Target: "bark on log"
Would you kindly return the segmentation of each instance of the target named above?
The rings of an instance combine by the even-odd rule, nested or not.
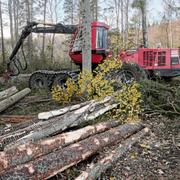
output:
[[[141,138],[145,136],[149,131],[149,129],[148,128],[144,128],[144,129],[132,136],[120,144],[121,145],[117,148],[107,156],[95,164],[93,165],[84,172],[79,176],[75,179],[78,180],[95,180],[99,177],[100,177],[102,173],[105,173],[107,169],[111,168],[113,164],[115,164],[122,156],[124,154],[129,150],[130,150],[132,146],[136,143],[141,140]]]
[[[51,135],[53,135],[62,132],[66,129],[70,127],[76,126],[83,122],[85,122],[94,119],[88,119],[88,115],[90,115],[94,112],[98,112],[103,110],[101,109],[105,109],[107,110],[103,112],[105,113],[110,109],[112,109],[113,104],[112,106],[110,106],[111,102],[111,98],[105,98],[105,99],[99,102],[93,102],[93,101],[89,104],[88,104],[81,108],[71,112],[69,112],[63,115],[64,116],[55,117],[47,121],[39,123],[38,127],[34,126],[30,131],[26,133],[22,130],[21,129],[21,137],[16,141],[10,143],[6,146],[6,150],[11,148],[14,146],[18,146],[27,143],[31,142],[35,142],[41,139],[43,139]],[[1,145],[3,140],[0,140],[0,145]],[[24,134],[28,134],[26,135],[24,137]],[[110,108],[106,108],[107,107],[108,107]],[[100,115],[102,114],[101,112]],[[19,136],[19,131],[18,134]]]
[[[41,121],[36,118],[35,119],[21,123],[15,124],[10,124],[10,127],[9,125],[0,130],[0,141],[2,137],[3,136],[8,136],[9,134],[14,132],[25,128],[33,125]]]
[[[34,120],[35,118],[35,116],[27,115],[4,115],[0,116],[1,121],[5,122],[6,123],[21,123]]]
[[[17,88],[14,86],[12,86],[12,87],[0,92],[0,101],[9,97],[18,92]]]
[[[9,107],[16,103],[18,101],[23,98],[32,91],[28,88],[25,89],[15,94],[0,102],[0,112],[4,111],[5,110]]]
[[[28,162],[36,158],[49,153],[66,146],[73,143],[89,137],[96,134],[101,133],[119,125],[120,123],[117,121],[113,121],[111,122],[107,122],[96,124],[98,125],[87,126],[84,128],[74,131],[58,135],[44,140],[36,143],[31,143],[19,146],[3,152],[0,152],[0,172],[8,168],[8,169],[14,166]],[[3,163],[6,162],[5,164]]]
[[[142,125],[140,124],[126,124],[124,125],[123,125],[100,134],[95,135],[79,142],[66,147],[61,150],[56,151],[46,155],[38,158],[26,164],[20,165],[15,168],[12,168],[8,170],[4,171],[0,173],[0,177],[3,179],[29,179],[33,180],[40,179],[46,179],[55,175],[60,172],[61,172],[74,165],[86,159],[100,150],[104,147],[121,141],[122,140],[128,137],[134,133],[142,129]]]

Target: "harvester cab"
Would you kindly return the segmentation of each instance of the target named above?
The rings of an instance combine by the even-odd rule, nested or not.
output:
[[[108,27],[105,23],[97,22],[92,22],[91,27],[91,31],[92,55],[92,65],[94,65],[93,67],[100,63],[109,56],[110,52],[108,48],[108,33],[109,25]],[[71,44],[69,54],[71,58],[72,61],[77,64],[80,65],[82,64],[82,28],[84,28],[80,26],[74,35],[73,40]]]

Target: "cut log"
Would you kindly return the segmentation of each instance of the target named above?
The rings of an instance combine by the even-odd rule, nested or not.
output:
[[[0,102],[0,112],[4,111],[5,110],[9,107],[16,103],[17,102],[21,99],[23,98],[31,92],[32,91],[28,88],[25,88],[25,89],[15,94]]]
[[[46,112],[39,113],[38,115],[38,119],[42,120],[46,120],[51,118],[54,117],[62,115],[68,112],[70,112],[78,109],[86,105],[91,103],[91,102],[95,102],[93,101],[89,101],[89,102],[85,102],[78,104],[70,106],[57,110],[50,111]]]
[[[6,123],[21,123],[29,121],[33,121],[31,120],[35,119],[35,116],[27,115],[4,115],[0,116],[1,121],[2,121]]]
[[[121,145],[117,148],[107,156],[95,164],[90,166],[90,168],[89,168],[85,171],[79,176],[75,179],[78,180],[95,180],[99,177],[100,177],[102,173],[105,173],[107,169],[111,168],[113,164],[115,164],[122,156],[123,155],[129,150],[130,150],[132,146],[136,143],[141,140],[141,138],[145,136],[149,131],[149,129],[148,128],[144,128],[144,129],[132,136],[120,144]]]
[[[123,125],[100,134],[95,135],[88,138],[79,142],[66,147],[61,150],[56,151],[46,155],[38,158],[33,161],[30,162],[2,172],[0,173],[0,177],[3,179],[29,179],[33,180],[40,179],[46,179],[55,175],[60,172],[61,172],[78,163],[86,159],[96,153],[104,147],[121,141],[122,140],[128,137],[134,133],[142,129],[142,125],[140,124],[126,124],[124,125]],[[31,151],[28,152],[31,153]],[[6,163],[6,161],[3,162]]]
[[[15,124],[7,124],[7,126],[1,129],[0,132],[0,138],[1,140],[2,136],[8,136],[11,132],[11,134],[16,131],[20,130],[33,125],[41,121],[36,118],[32,119],[34,120],[26,121],[21,123]]]
[[[18,92],[17,88],[14,86],[12,86],[12,87],[0,92],[0,101],[9,97]]]
[[[58,135],[57,136],[46,139],[37,143],[31,143],[19,146],[3,152],[0,152],[0,172],[5,169],[25,163],[34,159],[38,157],[49,153],[66,146],[75,142],[79,141],[88,137],[108,130],[111,128],[118,126],[121,123],[118,121],[114,121],[110,122],[106,122],[97,124],[98,125],[87,126],[84,128],[74,131]],[[6,162],[5,164],[3,163]]]
[[[25,136],[23,135],[16,141],[9,143],[8,144],[5,149],[9,149],[13,147],[14,146],[18,146],[27,143],[31,142],[35,142],[41,139],[47,138],[48,136],[56,134],[62,132],[66,129],[70,127],[76,126],[84,122],[92,120],[94,118],[88,119],[88,115],[90,115],[94,112],[102,111],[102,109],[106,109],[107,110],[103,112],[105,113],[110,109],[112,109],[113,104],[112,106],[110,106],[111,102],[111,98],[105,98],[104,100],[97,102],[93,102],[93,101],[81,108],[71,112],[69,112],[61,116],[55,117],[47,121],[43,122],[41,122],[38,126],[34,126],[33,129],[26,131],[27,132]],[[21,129],[21,133],[24,133],[23,129],[22,131]],[[1,145],[3,140],[0,140]],[[103,113],[99,113],[100,116]],[[20,132],[18,130],[18,136]],[[105,107],[109,107],[109,108],[107,108]],[[98,116],[93,116],[96,117]]]

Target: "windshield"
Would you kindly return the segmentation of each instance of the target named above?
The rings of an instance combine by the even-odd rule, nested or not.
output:
[[[72,52],[81,51],[82,51],[82,29],[80,29],[77,34],[73,45]]]
[[[107,41],[107,29],[106,29],[103,27],[97,27],[96,36],[96,48],[105,49],[109,48],[106,46],[108,46]]]

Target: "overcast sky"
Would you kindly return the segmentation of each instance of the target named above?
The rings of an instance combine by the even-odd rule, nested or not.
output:
[[[149,0],[148,3],[148,23],[151,23],[155,21],[159,21],[161,18],[160,14],[162,13],[163,9],[163,0]],[[9,32],[9,28],[8,27],[4,27],[5,31],[4,29],[4,33],[5,37],[9,37],[10,36]],[[8,18],[6,17],[3,18],[4,20]],[[5,2],[6,2],[6,0],[2,0]]]
[[[156,21],[157,19],[157,21],[161,19],[160,14],[161,12],[162,14],[163,8],[163,0],[149,0],[148,3],[148,7],[149,13],[148,11],[149,15],[149,20],[151,23],[154,19]]]

